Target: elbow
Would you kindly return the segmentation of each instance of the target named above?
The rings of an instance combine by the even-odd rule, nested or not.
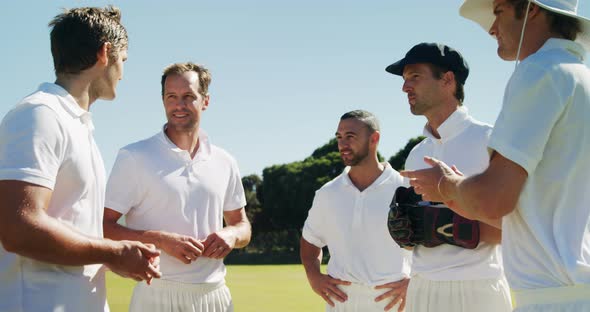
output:
[[[7,232],[5,228],[0,235],[0,241],[2,245],[2,246],[7,252],[19,254],[24,248],[25,242],[26,241],[22,239],[23,235],[8,233]]]
[[[242,233],[244,234],[240,235],[239,236],[237,246],[237,248],[243,248],[247,246],[250,242],[251,241],[252,231],[251,224],[246,220],[247,221],[242,221],[241,229],[242,228],[244,229]]]
[[[486,200],[487,204],[481,203],[480,215],[485,219],[492,220],[500,219],[514,210],[516,203],[507,201],[502,198],[502,196],[497,196],[493,198],[489,198]]]
[[[245,222],[247,223],[247,232],[244,238],[244,242],[243,246],[245,247],[246,246],[251,242],[252,230],[251,224],[249,222]]]

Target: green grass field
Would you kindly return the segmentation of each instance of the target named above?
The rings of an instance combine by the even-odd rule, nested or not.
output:
[[[236,312],[258,312],[275,311],[290,312],[313,311],[324,311],[324,301],[312,291],[307,282],[302,265],[228,265],[227,270],[226,282],[232,294]],[[111,273],[107,273],[107,289],[108,301],[112,312],[126,312],[135,282],[131,280],[121,278]]]

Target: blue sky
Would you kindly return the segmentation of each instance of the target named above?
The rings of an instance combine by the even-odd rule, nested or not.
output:
[[[273,1],[269,0],[232,1],[34,1],[21,0],[0,3],[0,36],[3,40],[0,65],[4,73],[0,111],[1,117],[24,96],[34,91],[41,82],[54,81],[47,24],[63,7],[116,5],[122,9],[124,23],[130,35],[129,58],[125,66],[125,75],[118,88],[118,96],[113,102],[97,101],[91,108],[97,129],[95,134],[109,173],[119,148],[158,132],[165,121],[160,95],[160,78],[162,69],[173,62],[190,61],[205,64],[213,74],[210,108],[203,115],[202,126],[209,134],[213,142],[236,156],[243,175],[261,174],[264,167],[301,160],[333,137],[340,116],[347,111],[360,108],[376,113],[382,124],[380,153],[388,158],[404,146],[408,139],[421,134],[425,119],[410,115],[405,94],[401,92],[402,79],[384,72],[386,66],[402,57],[414,45],[421,42],[442,42],[459,50],[468,61],[472,71],[466,83],[466,105],[475,118],[493,124],[500,110],[503,89],[515,64],[502,61],[496,56],[496,43],[479,26],[458,16],[461,0],[366,1],[326,0]],[[580,1],[579,13],[590,18],[590,1]]]

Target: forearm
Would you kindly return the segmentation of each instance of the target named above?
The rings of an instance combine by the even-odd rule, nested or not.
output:
[[[162,242],[164,237],[167,233],[162,231],[156,231],[134,230],[119,224],[115,222],[103,222],[103,229],[105,238],[108,238],[114,240],[128,240],[139,241],[143,243],[147,243],[155,245],[157,248],[161,249]]]
[[[242,220],[234,224],[225,227],[220,231],[230,235],[235,238],[235,243],[234,248],[242,248],[248,245],[250,241],[251,237],[251,227],[250,223],[246,220]]]
[[[61,265],[77,266],[90,264],[107,263],[111,261],[119,251],[119,246],[113,241],[90,237],[63,223],[47,215],[43,212],[28,214],[14,220],[10,224],[2,223],[2,244],[7,251],[11,252],[40,261]]]
[[[300,245],[300,257],[306,273],[308,280],[312,276],[317,275],[321,273],[320,266],[321,268],[322,253],[322,249],[313,245],[305,240],[304,238],[301,238]]]
[[[479,224],[480,238],[480,242],[485,242],[489,244],[496,245],[501,243],[501,238],[502,234],[500,229],[494,226],[481,222]]]
[[[497,206],[502,205],[498,199],[502,197],[496,192],[489,191],[495,188],[481,175],[477,175],[468,178],[458,177],[451,179],[444,179],[440,185],[440,191],[442,196],[450,201],[449,207],[466,218],[479,221],[501,230],[502,222],[502,214],[497,213],[504,210]]]

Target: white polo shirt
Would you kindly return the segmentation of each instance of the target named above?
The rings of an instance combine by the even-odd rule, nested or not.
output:
[[[199,240],[203,240],[210,234],[223,229],[223,212],[239,209],[246,205],[245,196],[237,164],[233,157],[219,147],[212,145],[204,131],[199,130],[200,147],[192,160],[188,152],[177,147],[166,135],[163,131],[145,140],[128,145],[120,150],[107,184],[106,207],[126,215],[126,223],[129,228],[140,230],[159,230],[192,236]],[[222,260],[202,257],[188,265],[165,253],[161,253],[161,264],[162,279],[186,283],[218,283],[224,281],[226,270]]]
[[[506,273],[511,289],[529,289],[581,284],[590,284],[590,178],[588,165],[590,158],[590,71],[583,61],[585,52],[582,46],[572,41],[550,38],[539,50],[521,62],[511,77],[506,88],[503,106],[492,135],[489,147],[527,170],[528,176],[514,211],[503,218],[503,250]]]
[[[25,98],[7,114],[0,125],[0,180],[19,180],[45,187],[53,191],[47,214],[87,235],[99,238],[103,236],[102,227],[105,185],[105,172],[102,158],[93,138],[93,125],[90,113],[82,109],[68,92],[58,85],[47,83],[41,85],[37,92]],[[42,311],[62,309],[66,311],[107,311],[102,265],[62,266],[42,262],[8,252],[0,247],[0,311]]]
[[[327,245],[330,252],[330,258],[326,272],[332,277],[369,286],[378,285],[399,280],[410,275],[410,260],[409,252],[400,248],[391,237],[388,230],[387,221],[391,200],[396,189],[403,184],[403,178],[386,162],[385,169],[378,179],[361,193],[351,181],[348,175],[351,167],[346,167],[341,175],[326,184],[316,192],[313,203],[304,225],[302,235],[305,240],[314,245],[321,248]]]
[[[469,176],[483,172],[489,165],[489,155],[487,151],[487,143],[493,127],[475,120],[469,115],[465,107],[460,107],[444,121],[437,130],[440,135],[441,139],[435,138],[425,126],[424,131],[425,139],[413,148],[406,160],[405,169],[414,171],[431,167],[423,161],[424,156],[430,156],[443,161],[449,165],[456,165],[465,175]],[[481,241],[476,249],[467,249],[452,245],[445,244],[431,248],[420,246],[414,248],[413,256],[412,273],[430,280],[460,280],[497,279],[502,275],[501,256],[499,245],[491,245]]]

